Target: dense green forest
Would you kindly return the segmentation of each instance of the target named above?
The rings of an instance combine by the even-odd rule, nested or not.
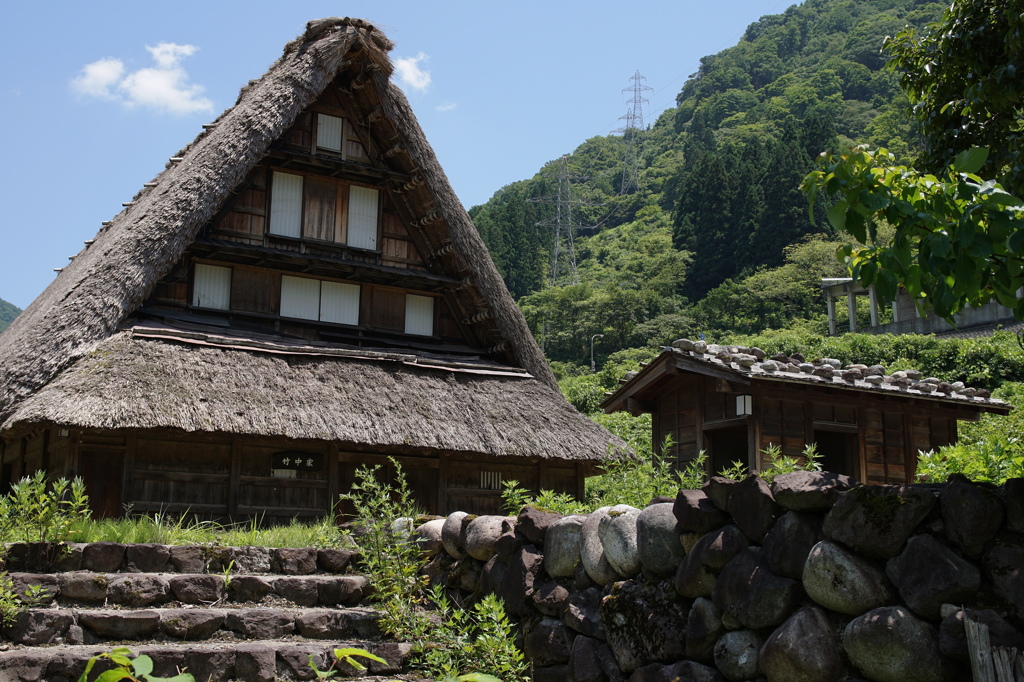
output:
[[[0,298],[0,332],[1,332],[23,311],[12,304]]]
[[[908,25],[920,27],[940,17],[944,4],[917,0],[809,0],[751,24],[737,45],[702,59],[697,73],[684,84],[675,107],[665,110],[648,129],[589,139],[571,153],[548,164],[532,178],[509,185],[469,212],[550,360],[589,366],[591,337],[599,333],[594,350],[599,363],[619,350],[665,344],[677,337],[705,334],[708,340],[789,327],[824,332],[825,308],[819,285],[820,277],[846,274],[833,254],[845,238],[834,234],[824,216],[829,201],[818,201],[813,219],[798,186],[822,151],[860,142],[886,147],[901,159],[910,159],[920,148],[896,74],[885,68],[884,39]],[[553,196],[567,197],[571,187],[574,244],[570,250],[564,216],[557,277],[552,278],[555,229]],[[638,157],[637,182],[623,193],[623,160],[632,153]],[[575,253],[575,277],[568,261]]]
[[[704,58],[671,107],[646,129],[591,139],[528,179],[505,187],[470,213],[555,371],[564,394],[581,411],[625,438],[639,454],[653,452],[649,415],[602,414],[598,405],[621,378],[679,336],[766,350],[883,364],[890,371],[906,368],[988,389],[1012,404],[1024,404],[1024,356],[1020,337],[1004,331],[979,339],[850,334],[828,338],[820,278],[849,275],[836,256],[858,252],[857,271],[876,253],[872,272],[896,282],[892,243],[912,267],[934,269],[938,258],[946,258],[936,291],[923,288],[924,277],[904,283],[942,315],[956,309],[947,299],[985,302],[993,289],[974,272],[986,266],[996,282],[1016,291],[1014,260],[989,257],[1019,250],[1024,240],[1017,198],[972,174],[985,163],[985,146],[996,160],[983,167],[1020,193],[1019,122],[1024,106],[1014,65],[1024,50],[1017,14],[997,0],[960,0],[951,7],[920,0],[809,0],[751,25],[736,46]],[[1017,412],[962,426],[960,443],[920,455],[918,474],[939,482],[954,472],[993,482],[1024,475],[1024,413]],[[968,239],[961,253],[938,249],[946,233],[944,219],[952,220],[988,251]],[[574,202],[561,202],[562,216],[571,208],[575,229],[564,219],[557,248],[550,196],[570,193]],[[922,183],[923,201],[893,203],[895,179]],[[628,158],[638,158],[636,181],[624,170]],[[811,204],[800,190],[804,178],[817,197]],[[890,173],[871,163],[907,164]],[[885,153],[848,152],[858,144]],[[601,371],[590,372],[591,351]],[[923,225],[910,241],[905,231]],[[918,223],[905,226],[907,210]],[[864,221],[874,221],[865,238]]]

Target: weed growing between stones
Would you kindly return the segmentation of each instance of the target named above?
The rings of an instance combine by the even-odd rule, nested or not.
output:
[[[223,586],[225,591],[230,589],[232,581],[232,572],[234,568],[234,561],[232,558],[224,568],[222,572],[223,578]]]
[[[335,661],[327,670],[322,671],[317,668],[312,655],[309,656],[309,665],[318,679],[330,679],[338,674],[340,666],[347,665],[359,673],[366,671],[367,667],[357,660],[362,657],[368,660],[386,664],[386,660],[364,649],[358,648],[337,648],[333,650]]]
[[[412,535],[413,519],[419,516],[401,466],[392,458],[391,464],[395,471],[394,486],[381,482],[380,466],[359,467],[351,491],[340,497],[352,503],[355,513],[356,541],[362,553],[362,569],[374,588],[383,615],[380,623],[383,630],[396,639],[413,645],[414,663],[432,678],[486,682],[481,672],[496,673],[503,682],[525,682],[527,666],[523,654],[514,646],[514,638],[501,601],[491,594],[466,609],[451,605],[440,585],[429,588],[427,578],[419,573],[424,563],[421,550]],[[466,673],[477,674],[467,678]]]
[[[0,572],[0,625],[8,626],[12,625],[19,612],[23,609],[22,603],[15,593],[12,579],[8,576],[6,572]]]
[[[344,665],[350,666],[358,674],[366,671],[367,667],[356,659],[361,658],[381,663],[386,663],[385,659],[379,657],[364,649],[358,648],[338,648],[333,651],[336,660],[329,669],[322,671],[317,668],[312,656],[309,656],[309,665],[319,680],[332,678],[340,672],[339,666]],[[490,675],[478,673],[469,673],[457,676],[447,676],[443,678],[438,678],[438,682],[502,682],[499,678]],[[401,682],[396,679],[389,682]]]
[[[92,682],[114,682],[118,680],[126,680],[130,682],[195,682],[194,676],[187,673],[181,673],[169,678],[152,676],[153,662],[149,656],[141,655],[131,659],[132,652],[127,647],[117,647],[110,652],[102,653],[91,658],[87,663],[85,671],[77,682],[90,682],[89,676],[96,664],[102,660],[110,660],[115,667],[98,675]]]

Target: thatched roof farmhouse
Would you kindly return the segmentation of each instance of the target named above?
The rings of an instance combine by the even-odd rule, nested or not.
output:
[[[0,337],[0,486],[36,469],[85,476],[98,515],[159,509],[222,518],[285,518],[323,514],[348,486],[357,465],[399,459],[424,506],[431,511],[496,511],[502,481],[513,477],[529,487],[580,493],[584,476],[623,443],[575,411],[561,396],[550,370],[467,214],[451,188],[401,91],[391,83],[390,40],[362,20],[333,18],[311,22],[263,77],[243,88],[238,101],[181,151],[95,237]]]

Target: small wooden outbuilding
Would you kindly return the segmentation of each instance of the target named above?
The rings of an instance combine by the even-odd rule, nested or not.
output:
[[[258,518],[270,521],[325,515],[350,486],[357,466],[399,461],[426,512],[498,512],[503,480],[516,479],[523,487],[582,494],[584,478],[604,460],[624,452],[623,442],[574,410],[561,395],[550,369],[392,76],[391,43],[377,28],[362,20],[331,18],[310,23],[264,76],[244,87],[237,101],[183,150],[110,221],[0,337],[0,486],[38,469],[84,477],[97,515],[160,511],[231,520]]]
[[[757,349],[718,346],[682,339],[621,385],[601,405],[606,412],[652,413],[654,442],[659,445],[669,436],[672,448],[666,453],[680,467],[705,450],[711,471],[716,473],[738,461],[754,471],[766,467],[763,450],[775,445],[787,456],[800,456],[806,446],[816,442],[824,469],[853,476],[866,483],[913,483],[918,453],[957,442],[957,421],[977,421],[983,412],[1007,414],[1012,407],[985,392],[924,377],[916,372],[897,372],[887,376],[880,366],[853,365],[842,369],[834,359],[806,363],[802,357],[778,356],[768,359]]]

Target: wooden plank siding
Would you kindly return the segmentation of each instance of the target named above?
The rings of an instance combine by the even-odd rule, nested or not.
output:
[[[662,453],[670,458],[677,468],[681,468],[699,455],[701,445],[698,440],[697,426],[698,422],[698,392],[701,388],[699,377],[679,377],[668,385],[660,396],[653,414],[655,446],[660,448],[667,438],[671,438],[673,445],[671,450]]]
[[[777,445],[785,456],[800,457],[806,447],[821,437],[828,445],[831,465],[868,483],[910,483],[915,479],[917,453],[957,442],[957,419],[969,419],[973,416],[960,408],[887,396],[842,392],[830,388],[764,382],[743,386],[722,378],[687,373],[673,375],[667,371],[663,379],[652,381],[637,397],[627,400],[627,409],[652,413],[652,435],[657,446],[669,435],[675,444],[666,454],[680,469],[703,449],[710,455],[714,442],[731,452],[734,445],[743,441],[742,429],[747,430],[748,465],[760,469],[768,465],[762,451]],[[752,394],[753,414],[749,417],[737,416],[735,398],[742,394]],[[716,464],[721,467],[723,454],[719,453]]]
[[[55,428],[4,445],[0,469],[3,486],[41,468],[44,452],[48,453],[50,477],[83,475],[95,517],[101,518],[140,513],[162,513],[222,522],[257,520],[266,524],[288,523],[293,518],[311,520],[336,511],[341,519],[350,518],[352,505],[337,505],[339,493],[350,490],[359,467],[378,465],[381,481],[396,482],[392,458],[400,463],[416,502],[424,512],[436,514],[460,510],[478,514],[501,514],[503,483],[512,479],[535,494],[544,488],[581,497],[586,469],[576,463],[516,460],[439,453],[430,457],[346,451],[333,442],[297,442],[286,439],[249,438],[220,434],[168,434],[129,430],[86,430],[72,433],[73,438],[58,438]],[[308,453],[323,457],[318,471],[296,471],[292,479],[272,475],[272,456],[282,452]],[[75,461],[71,467],[72,446],[76,446]]]

